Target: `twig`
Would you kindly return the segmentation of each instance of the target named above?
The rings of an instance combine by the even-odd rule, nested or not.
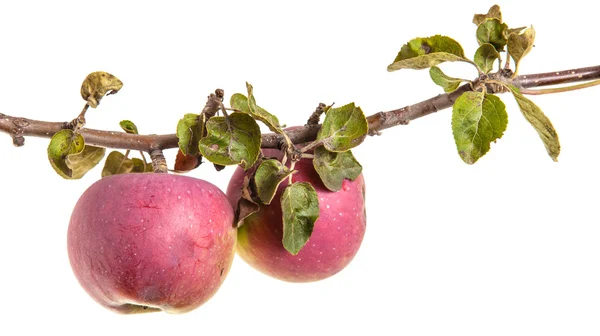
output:
[[[454,102],[462,93],[472,90],[471,85],[465,84],[452,93],[441,94],[421,102],[398,109],[374,114],[367,118],[371,135],[376,135],[379,131],[399,125],[405,125],[413,120],[452,106]],[[109,148],[136,150],[149,152],[155,149],[178,148],[178,139],[175,134],[153,135],[141,135],[84,128],[78,132],[84,137],[87,144]],[[555,72],[516,76],[511,83],[521,89],[569,83],[574,83],[600,79],[600,66],[589,67]],[[9,116],[0,113],[0,131],[13,136],[13,143],[23,144],[22,136],[32,136],[46,138],[51,138],[53,134],[62,129],[68,128],[68,122],[49,122]],[[286,132],[289,140],[295,144],[315,141],[320,125],[312,125]],[[277,134],[269,133],[262,136],[261,148],[276,148],[284,136]],[[219,95],[215,93],[210,95],[205,109],[216,112],[220,106]]]

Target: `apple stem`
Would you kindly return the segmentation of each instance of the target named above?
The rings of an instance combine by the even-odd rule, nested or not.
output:
[[[152,161],[152,165],[154,170],[154,173],[168,173],[168,169],[166,160],[162,150],[163,149],[157,148],[150,150],[150,156]]]

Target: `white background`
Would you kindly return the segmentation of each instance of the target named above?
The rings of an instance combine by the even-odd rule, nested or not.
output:
[[[55,175],[46,158],[47,139],[27,138],[24,148],[14,148],[8,135],[0,134],[0,334],[5,335],[218,335],[451,335],[598,335],[600,331],[600,231],[597,129],[600,119],[597,103],[600,88],[533,98],[552,120],[560,136],[563,151],[557,164],[549,159],[536,133],[524,120],[511,97],[504,96],[509,114],[508,131],[474,167],[464,164],[457,155],[451,131],[449,109],[383,132],[382,136],[368,139],[354,153],[363,164],[367,188],[368,227],[363,246],[348,268],[325,282],[293,285],[269,278],[236,259],[228,278],[215,297],[194,312],[181,315],[159,313],[131,316],[118,315],[94,303],[78,284],[70,269],[65,245],[69,215],[81,192],[100,177],[100,166],[79,181],[66,181]],[[468,56],[476,50],[472,14],[485,12],[495,2],[485,1],[368,1],[238,2],[120,1],[3,1],[0,8],[0,113],[50,121],[69,121],[81,111],[80,83],[89,72],[103,70],[115,74],[126,84],[119,94],[104,99],[98,109],[88,112],[88,127],[117,130],[120,119],[132,119],[143,133],[173,133],[182,114],[200,111],[209,93],[221,87],[228,95],[245,91],[245,80],[253,84],[258,102],[288,125],[303,124],[318,102],[342,104],[354,101],[368,114],[401,107],[441,93],[424,71],[386,72],[402,44],[414,37],[442,33],[461,41]],[[522,74],[598,65],[597,17],[587,1],[571,1],[554,4],[529,1],[502,1],[505,22],[514,27],[533,24],[537,31],[536,47],[521,65]],[[208,163],[189,175],[206,179],[225,189],[233,167],[217,174]],[[445,66],[450,75],[474,78],[475,73],[467,66]],[[171,160],[176,151],[166,153]]]

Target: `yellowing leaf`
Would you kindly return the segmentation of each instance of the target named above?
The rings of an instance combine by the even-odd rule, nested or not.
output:
[[[82,97],[92,108],[96,108],[104,96],[107,95],[115,94],[122,88],[123,84],[118,78],[111,74],[102,71],[98,71],[89,74],[85,79],[82,84],[80,92]]]

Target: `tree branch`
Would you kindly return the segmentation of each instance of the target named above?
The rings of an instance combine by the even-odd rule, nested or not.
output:
[[[462,93],[472,90],[473,84],[465,84],[453,92],[439,95],[418,103],[394,110],[373,114],[367,118],[371,135],[379,134],[379,131],[399,125],[405,125],[413,120],[452,106],[454,102]],[[150,152],[157,149],[178,148],[178,139],[175,134],[155,135],[140,135],[114,131],[107,131],[84,128],[78,131],[84,138],[87,144],[101,147]],[[62,129],[70,128],[69,122],[47,122],[18,117],[14,117],[0,113],[0,131],[9,134],[13,139],[13,143],[17,146],[23,145],[25,136],[32,136],[46,138],[51,138],[53,134]],[[589,67],[555,72],[523,75],[512,78],[512,84],[521,89],[580,82],[600,79],[600,66]],[[287,133],[294,144],[310,142],[316,138],[321,125],[307,125]],[[215,93],[210,95],[202,112],[208,115],[216,113],[223,98],[223,91],[219,89]],[[278,144],[282,139],[281,135],[269,133],[263,135],[261,146],[265,148],[277,148]]]

